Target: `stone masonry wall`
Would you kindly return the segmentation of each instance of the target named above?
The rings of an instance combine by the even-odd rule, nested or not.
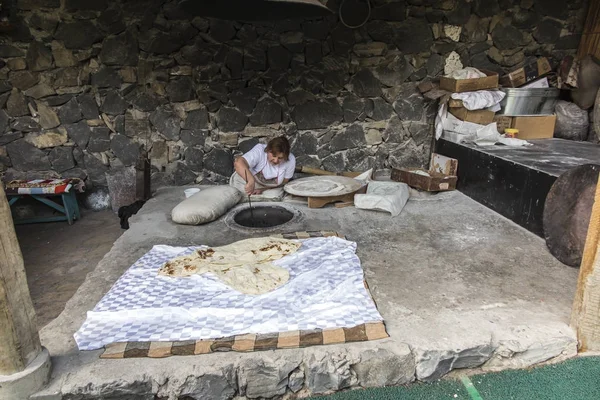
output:
[[[415,88],[420,81],[443,74],[445,65],[458,63],[500,71],[513,68],[528,58],[543,55],[556,62],[577,48],[587,7],[586,1],[524,0],[370,0],[373,8],[369,21],[359,29],[348,29],[333,15],[325,19],[248,23],[190,17],[174,1],[154,0],[113,1],[107,0],[15,0],[2,3],[2,16],[10,21],[12,29],[2,29],[0,52],[0,167],[6,179],[57,176],[85,178],[90,186],[106,186],[106,172],[134,164],[142,148],[149,151],[153,168],[153,186],[208,181],[224,181],[232,172],[233,157],[276,135],[287,135],[300,164],[334,171],[424,165],[429,158],[436,105],[425,101]]]

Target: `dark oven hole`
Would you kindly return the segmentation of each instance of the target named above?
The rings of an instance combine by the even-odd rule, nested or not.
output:
[[[269,228],[284,224],[293,218],[294,214],[285,208],[276,206],[260,206],[258,207],[247,208],[238,212],[234,217],[234,221],[241,226],[253,228]]]

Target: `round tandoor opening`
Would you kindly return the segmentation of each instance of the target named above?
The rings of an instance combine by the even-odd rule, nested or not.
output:
[[[294,217],[293,213],[285,208],[277,206],[257,206],[259,207],[246,208],[238,212],[234,217],[234,222],[242,226],[250,228],[269,228],[284,224],[289,221]]]

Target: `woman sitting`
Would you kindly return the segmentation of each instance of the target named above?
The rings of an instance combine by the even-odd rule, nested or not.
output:
[[[267,145],[262,144],[258,144],[242,156],[237,158],[234,163],[234,167],[235,171],[230,180],[230,184],[244,193],[248,196],[252,195],[257,197],[256,201],[265,200],[270,200],[272,201],[281,200],[284,194],[283,187],[293,176],[295,170],[296,162],[294,155],[290,153],[290,145],[288,140],[282,136],[270,140]]]

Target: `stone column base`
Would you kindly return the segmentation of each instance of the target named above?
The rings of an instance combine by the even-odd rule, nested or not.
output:
[[[43,348],[41,353],[29,364],[25,370],[11,375],[0,375],[0,399],[14,399],[25,400],[45,386],[48,382],[50,377],[51,367],[50,355],[47,349]]]

